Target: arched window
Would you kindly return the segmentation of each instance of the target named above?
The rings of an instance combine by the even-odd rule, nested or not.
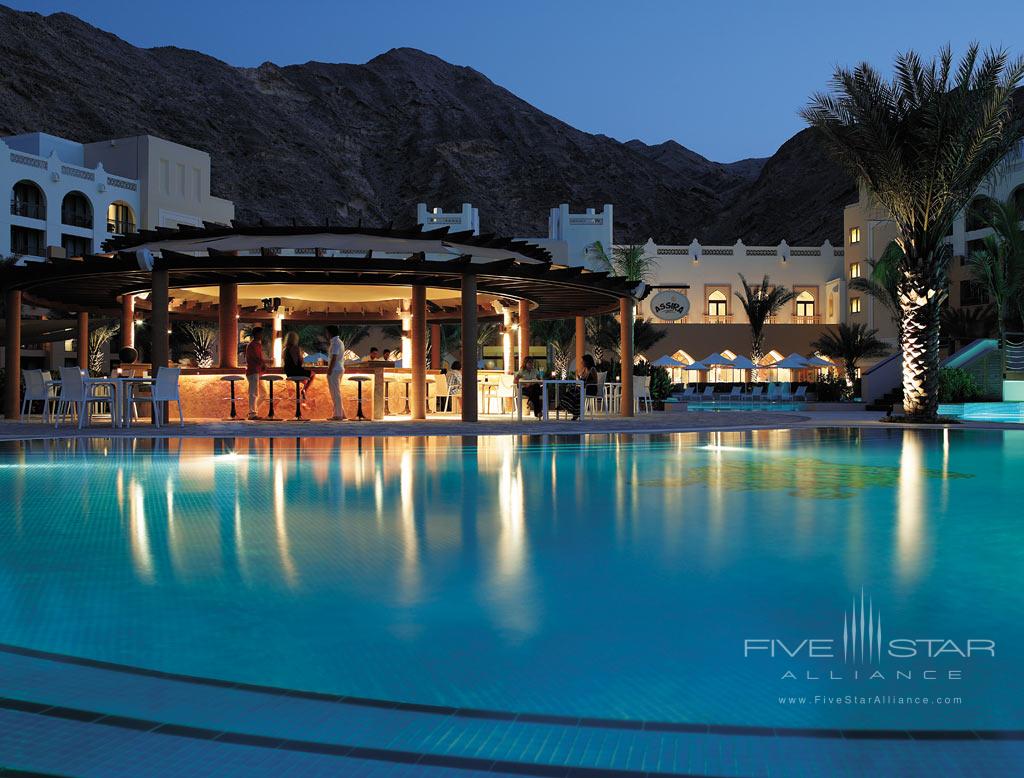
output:
[[[62,203],[62,224],[92,229],[93,224],[93,216],[91,203],[83,193],[76,191],[66,194]]]
[[[804,290],[796,296],[796,315],[800,318],[813,318],[815,314],[815,300],[810,291]]]
[[[727,315],[727,305],[728,301],[726,295],[720,290],[714,290],[708,296],[707,304],[709,316],[719,316],[723,317]]]
[[[107,219],[107,231],[113,234],[121,235],[125,235],[136,231],[136,224],[134,212],[128,204],[121,201],[115,201],[108,206]]]
[[[983,195],[974,198],[968,206],[966,217],[966,232],[987,228],[988,209],[991,198]]]
[[[41,219],[46,219],[46,200],[42,189],[32,181],[22,180],[15,184],[12,190],[11,205],[11,214],[28,218]]]

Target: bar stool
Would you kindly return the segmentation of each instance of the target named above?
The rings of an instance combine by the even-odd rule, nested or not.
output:
[[[401,376],[393,379],[394,381],[404,385],[404,404],[405,406],[404,413],[411,414],[411,409],[409,393],[409,388],[412,381],[411,376]]]
[[[237,419],[236,400],[236,393],[235,386],[237,382],[245,378],[241,375],[227,375],[221,377],[221,381],[229,382],[230,388],[230,419]]]
[[[265,420],[272,421],[278,421],[281,420],[275,417],[274,396],[274,384],[278,381],[283,380],[284,376],[270,374],[268,375],[262,375],[261,380],[268,382],[269,388],[269,413]]]
[[[356,375],[347,379],[357,383],[357,420],[366,420],[363,412],[362,399],[362,386],[365,381],[371,380],[369,376]]]
[[[287,380],[294,382],[295,394],[295,412],[294,421],[308,421],[301,414],[301,384],[304,384],[307,378],[303,376],[287,376]]]

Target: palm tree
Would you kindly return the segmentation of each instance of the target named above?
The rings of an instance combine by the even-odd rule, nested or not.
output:
[[[603,314],[587,318],[585,323],[587,340],[590,345],[593,356],[598,365],[605,361],[606,351],[609,355],[617,353],[617,346],[621,331],[617,318],[611,314]]]
[[[614,246],[610,257],[606,252],[600,241],[592,244],[598,256],[598,263],[614,275],[622,277],[632,282],[647,282],[658,265],[656,258],[647,255],[643,245],[635,244],[624,246]]]
[[[1020,315],[1021,297],[1024,287],[1024,231],[1020,226],[1021,216],[1012,195],[1005,203],[992,200],[986,202],[985,222],[994,232],[984,238],[982,248],[972,253],[967,259],[967,264],[974,279],[986,289],[994,306],[1000,343],[1004,342],[1008,323]]]
[[[545,343],[547,347],[547,357],[548,365],[563,379],[567,377],[569,365],[574,355],[575,333],[575,326],[573,321],[565,319],[548,319],[536,321],[531,324],[531,336]]]
[[[190,343],[193,356],[197,367],[204,368],[213,367],[213,352],[218,336],[218,330],[212,323],[197,321],[182,321],[179,326]]]
[[[781,308],[796,296],[792,291],[784,287],[771,285],[769,277],[766,273],[758,286],[751,286],[742,274],[738,274],[743,286],[743,292],[735,292],[746,314],[751,331],[752,344],[751,349],[751,360],[759,364],[764,356],[764,329],[769,320],[776,315]]]
[[[937,416],[940,312],[947,295],[949,248],[945,240],[955,218],[996,165],[1012,151],[1023,130],[1012,110],[1012,95],[1024,75],[1024,59],[1010,61],[1006,52],[993,50],[980,56],[978,44],[971,45],[956,68],[948,45],[928,64],[912,51],[897,56],[891,83],[867,63],[852,69],[836,68],[831,93],[816,93],[801,115],[826,138],[838,158],[867,188],[871,196],[891,215],[903,255],[898,264],[898,286],[902,325],[902,357],[904,408],[906,415],[931,420]]]
[[[95,376],[103,373],[105,359],[102,349],[120,330],[120,325],[116,323],[102,323],[89,331],[87,362],[89,373]]]
[[[864,292],[879,302],[889,313],[896,329],[898,346],[902,344],[902,323],[898,287],[898,267],[903,252],[896,241],[891,241],[878,260],[867,260],[872,270],[870,277],[860,277],[851,279],[849,286],[850,290]]]
[[[968,344],[976,339],[989,337],[996,328],[996,315],[991,305],[966,307],[957,308],[945,307],[940,315],[940,341],[947,346],[950,353],[955,352],[960,346]]]
[[[861,323],[849,325],[841,324],[826,331],[810,345],[815,351],[833,359],[842,360],[844,364],[847,397],[852,396],[858,361],[862,359],[886,355],[889,347],[877,337],[877,330],[869,329],[866,324]]]

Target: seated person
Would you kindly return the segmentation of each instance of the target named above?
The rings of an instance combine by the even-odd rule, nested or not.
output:
[[[381,359],[381,353],[377,347],[371,347],[368,356],[362,361],[377,361]]]
[[[299,337],[297,331],[291,330],[286,337],[284,356],[284,372],[289,378],[296,377],[305,377],[306,381],[301,385],[301,394],[304,401],[308,389],[314,379],[312,370],[304,366],[302,353],[299,344]]]
[[[583,366],[578,372],[577,377],[584,382],[585,394],[591,396],[597,396],[597,372],[595,360],[589,353],[583,356]],[[558,406],[560,410],[570,413],[574,421],[578,419],[580,411],[580,393],[578,387],[570,385],[564,391],[560,393]]]
[[[543,386],[539,383],[529,383],[522,388],[522,395],[528,402],[529,408],[538,419],[542,417],[542,400]],[[527,357],[522,366],[514,375],[514,382],[518,385],[521,380],[537,379],[537,367],[532,357]]]

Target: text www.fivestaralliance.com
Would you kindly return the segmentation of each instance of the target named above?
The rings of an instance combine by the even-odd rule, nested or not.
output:
[[[862,696],[858,695],[830,696],[819,695],[808,697],[777,697],[778,704],[783,705],[909,705],[957,705],[962,704],[962,697],[936,697],[918,696],[876,695]]]

